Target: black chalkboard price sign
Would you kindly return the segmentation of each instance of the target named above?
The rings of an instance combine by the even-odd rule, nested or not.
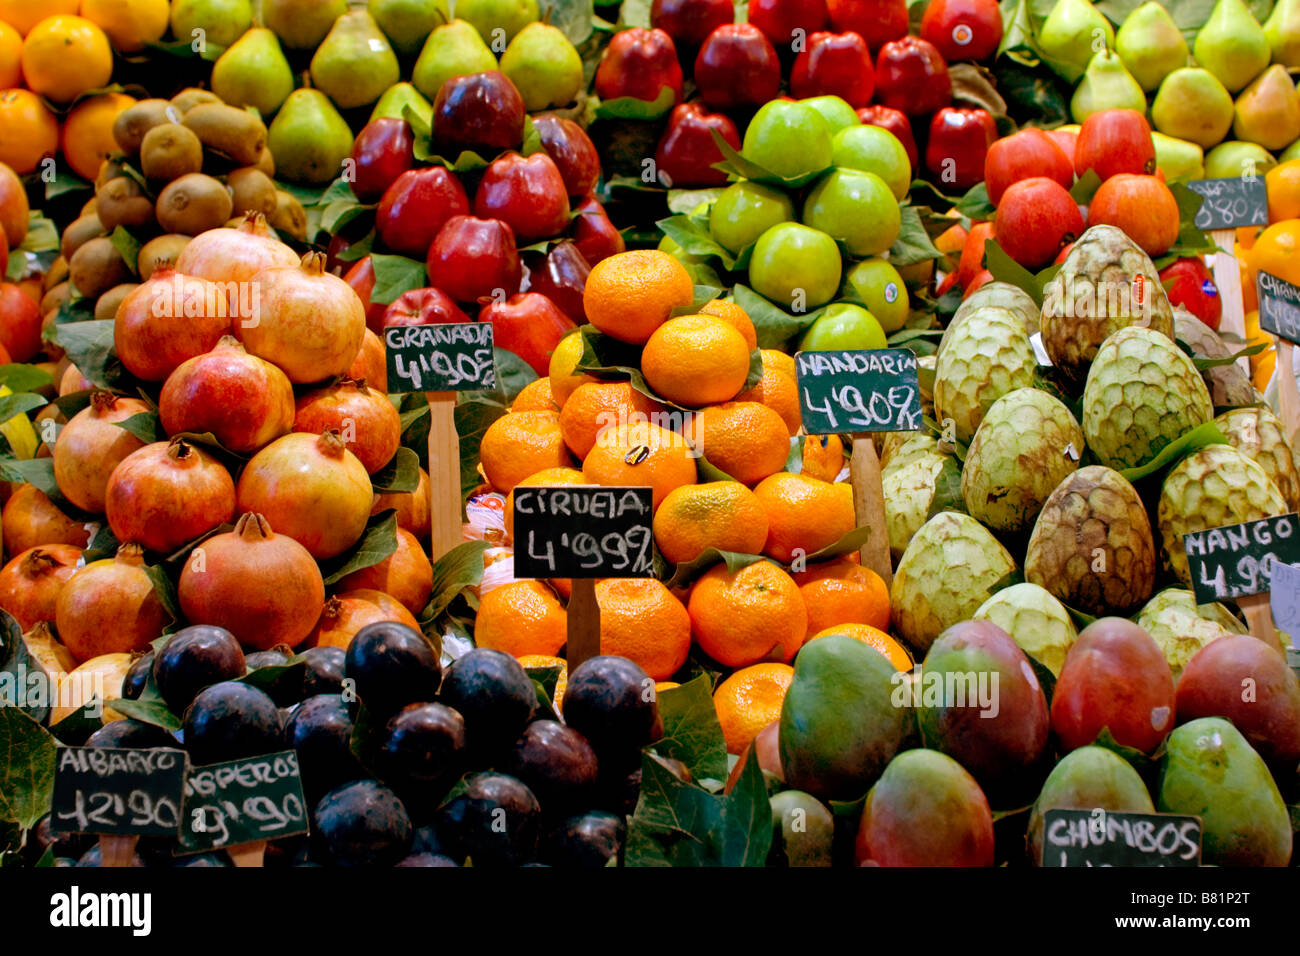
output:
[[[1041,866],[1048,867],[1195,867],[1200,866],[1202,826],[1198,817],[1181,815],[1113,812],[1098,808],[1093,810],[1051,809],[1044,814]]]
[[[187,755],[179,749],[127,749],[80,747],[60,747],[57,752],[50,828],[58,832],[66,832],[142,836],[175,836],[179,828]]]
[[[1202,604],[1260,594],[1270,590],[1272,566],[1276,560],[1291,564],[1300,563],[1300,515],[1291,514],[1187,533],[1183,542],[1197,602]]]
[[[558,486],[554,487],[517,487],[514,491],[515,574],[520,577],[550,578],[648,577],[653,575],[652,490],[647,487]]]
[[[1195,227],[1203,231],[1231,229],[1243,226],[1267,225],[1268,221],[1266,182],[1261,176],[1198,180],[1186,183],[1189,188],[1203,197],[1203,202],[1193,221]]]
[[[911,350],[899,348],[876,350],[810,351],[797,353],[795,357],[799,395],[805,431],[809,434],[828,434],[896,431],[913,431],[921,428],[922,416],[916,356]]]
[[[430,391],[437,392],[491,390],[497,385],[493,355],[493,332],[491,323],[469,322],[388,327],[384,331],[389,393],[400,393]]]
[[[307,813],[296,752],[286,751],[193,768],[185,780],[179,854],[203,852],[300,834],[308,832]]]
[[[1291,342],[1300,344],[1300,287],[1261,270],[1257,276],[1257,286],[1260,328]]]

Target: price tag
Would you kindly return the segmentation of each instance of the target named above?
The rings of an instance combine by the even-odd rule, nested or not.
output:
[[[430,392],[491,390],[497,385],[493,354],[493,328],[491,323],[471,322],[396,326],[384,330],[389,393]]]
[[[1041,866],[1046,867],[1196,867],[1200,865],[1202,832],[1201,821],[1198,817],[1180,815],[1112,812],[1098,808],[1093,810],[1051,809],[1044,814]]]
[[[550,578],[652,577],[653,573],[652,491],[648,487],[567,486],[563,487],[517,487],[514,491],[515,574],[520,577]]]
[[[1272,569],[1277,562],[1300,564],[1300,516],[1292,514],[1188,533],[1184,537],[1183,545],[1187,556],[1196,600],[1200,604],[1261,594],[1270,590]]]
[[[1257,277],[1260,328],[1293,343],[1300,343],[1300,287],[1261,270]]]
[[[106,834],[140,836],[146,835],[175,836],[181,824],[180,813],[187,755],[179,749],[128,749],[81,747],[59,747],[57,753],[50,828],[58,832]]]
[[[1300,566],[1276,560],[1272,565],[1271,574],[1270,605],[1276,628],[1290,635],[1292,647],[1296,645],[1297,638],[1300,638]]]
[[[1187,183],[1189,188],[1203,197],[1203,202],[1193,221],[1196,228],[1205,231],[1232,229],[1242,226],[1266,225],[1268,221],[1266,182],[1262,177],[1233,177],[1192,181]]]
[[[296,751],[282,752],[193,768],[185,780],[179,855],[196,853],[307,833],[308,821]]]
[[[893,431],[915,431],[921,427],[922,417],[916,355],[909,349],[894,348],[879,350],[813,351],[797,353],[795,357],[799,395],[805,431],[810,434],[863,433]]]

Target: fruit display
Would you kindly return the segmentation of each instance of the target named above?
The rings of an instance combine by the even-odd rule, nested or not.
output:
[[[165,867],[1050,866],[1053,811],[1196,816],[1200,865],[1289,867],[1300,802],[1300,670],[1282,616],[1268,607],[1268,560],[1250,566],[1258,591],[1214,591],[1185,546],[1195,535],[1300,509],[1300,421],[1291,348],[1260,315],[1259,273],[1300,284],[1300,9],[1293,0],[1180,5],[972,0],[628,0],[595,8],[561,0],[77,0],[0,6],[0,730],[0,865]],[[293,834],[193,850],[193,832],[123,838],[55,822],[56,761],[73,748],[185,751],[188,770],[293,752],[302,824]],[[918,410],[910,429],[878,431],[872,378],[837,366],[835,433],[818,434],[813,366],[887,351]],[[491,379],[442,392],[405,364],[421,335],[483,342],[491,329]],[[1203,178],[1260,181],[1258,223],[1210,234],[1197,226]],[[630,577],[628,540],[586,548],[577,528],[631,486],[645,547]],[[549,557],[534,535],[541,500],[562,502]],[[554,564],[556,547],[598,565]]]

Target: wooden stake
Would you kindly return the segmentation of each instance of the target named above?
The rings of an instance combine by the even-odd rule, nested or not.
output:
[[[263,867],[267,841],[261,840],[238,845],[227,848],[227,852],[236,867]]]
[[[101,850],[102,866],[107,867],[131,867],[139,837],[139,835],[101,834],[99,838],[99,845]]]
[[[571,592],[567,607],[567,652],[566,657],[568,673],[572,674],[585,661],[600,654],[600,614],[594,590],[595,583],[594,579],[573,578],[571,584]]]
[[[1222,308],[1219,331],[1232,333],[1240,337],[1242,343],[1246,341],[1243,300],[1240,278],[1240,267],[1234,252],[1235,230],[1224,229],[1211,231],[1212,240],[1220,250],[1213,256],[1212,267],[1215,284],[1219,292]],[[1238,359],[1238,365],[1250,377],[1249,358]]]
[[[1279,647],[1279,639],[1273,623],[1270,605],[1270,594],[1266,593],[1237,598],[1237,603],[1246,619],[1250,634],[1272,647]]]
[[[850,475],[857,525],[871,527],[871,535],[860,551],[862,564],[880,576],[887,587],[892,586],[892,571],[886,521],[880,464],[871,434],[853,435]]]
[[[459,441],[454,418],[457,397],[455,392],[429,392],[428,396],[431,416],[428,441],[431,529],[431,559],[436,561],[463,541]]]
[[[1294,371],[1293,356],[1293,344],[1286,340],[1274,335],[1276,353],[1275,374],[1278,380],[1279,396],[1279,418],[1282,424],[1284,433],[1289,439],[1293,449],[1300,446],[1300,391]]]

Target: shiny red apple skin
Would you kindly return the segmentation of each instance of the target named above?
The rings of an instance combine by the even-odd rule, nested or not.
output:
[[[536,292],[547,296],[566,315],[580,324],[587,321],[583,299],[586,280],[591,268],[589,263],[571,240],[564,240],[553,245],[547,253],[529,253],[524,256],[528,272],[526,291]]]
[[[796,52],[795,46],[806,43],[811,34],[823,30],[828,22],[827,0],[749,0],[747,20],[760,30],[778,51],[784,54]]]
[[[694,66],[694,79],[702,101],[712,109],[728,111],[755,108],[778,96],[781,74],[778,57],[770,41],[752,23],[721,25],[711,33],[697,55]]]
[[[498,70],[452,77],[439,89],[434,105],[433,133],[435,142],[454,157],[461,150],[477,151],[487,157],[502,149],[518,148],[523,141],[525,106],[521,95],[511,80]]]
[[[839,96],[856,109],[866,106],[871,100],[875,87],[875,70],[867,44],[859,34],[851,31],[843,33],[815,32],[808,37],[806,48],[796,57],[792,70],[789,84],[792,95],[799,98],[827,95]]]
[[[547,297],[538,293],[528,292],[514,295],[504,302],[489,302],[479,312],[479,321],[493,323],[493,345],[519,355],[539,376],[547,374],[551,354],[560,340],[576,327],[571,318],[566,315]]]
[[[725,185],[728,174],[712,168],[713,164],[721,162],[724,158],[713,139],[711,131],[715,130],[736,151],[741,150],[741,138],[735,123],[723,113],[710,113],[698,102],[679,104],[670,114],[667,127],[656,149],[655,158],[656,169],[661,181],[672,187],[685,188],[702,188]]]
[[[926,168],[938,181],[939,188],[947,192],[965,192],[983,179],[987,150],[997,138],[996,123],[987,110],[944,107],[932,116],[926,150]]]
[[[371,303],[370,296],[375,284],[376,278],[371,257],[367,256],[354,263],[343,277],[357,294],[366,311],[367,327],[378,333],[383,327],[383,321],[387,306],[382,303]]]
[[[445,167],[431,166],[410,170],[400,175],[384,193],[376,213],[376,232],[383,245],[394,252],[418,258],[425,255],[434,237],[449,218],[469,213],[469,200],[457,176]]]
[[[413,137],[409,124],[400,118],[380,117],[368,122],[356,136],[351,154],[354,179],[351,185],[353,192],[362,203],[376,202],[399,176],[414,166]]]
[[[1184,257],[1176,260],[1159,272],[1159,278],[1166,289],[1170,304],[1183,306],[1209,328],[1217,331],[1222,317],[1222,301],[1210,271],[1203,260],[1197,257]]]
[[[1003,35],[1003,23],[998,3],[994,0],[929,0],[920,24],[920,37],[934,44],[948,63],[963,60],[984,61],[995,54]]]
[[[672,38],[679,55],[689,50],[693,56],[712,30],[719,26],[734,22],[735,10],[731,0],[654,0],[651,7],[650,20],[652,27],[663,30]]]
[[[533,117],[533,126],[537,131],[547,154],[553,160],[563,180],[569,196],[583,196],[595,188],[600,175],[600,162],[597,150],[587,133],[579,124],[567,118],[549,114],[540,114]]]
[[[517,153],[507,152],[492,162],[484,172],[475,196],[474,213],[481,219],[499,219],[510,226],[517,241],[525,243],[556,236],[563,232],[569,221],[569,205],[567,188],[554,161],[544,151],[525,157]]]
[[[831,28],[837,32],[852,31],[859,33],[866,41],[873,53],[878,52],[885,43],[905,37],[909,29],[909,17],[906,0],[826,0]]]
[[[587,196],[576,208],[576,213],[569,231],[574,243],[591,266],[608,257],[625,251],[626,245],[622,235],[609,218],[602,204],[592,196]]]
[[[382,328],[429,324],[464,323],[472,321],[443,290],[435,287],[426,287],[406,291],[386,307]]]
[[[876,62],[876,98],[879,103],[899,110],[911,116],[930,115],[951,102],[952,88],[946,62],[935,47],[927,41],[911,36],[886,43],[880,50]]]
[[[594,90],[603,101],[629,97],[646,101],[656,101],[665,85],[673,91],[673,106],[682,100],[683,74],[672,37],[662,29],[633,28],[615,33],[598,66],[594,78]]]
[[[864,107],[857,110],[858,119],[865,125],[875,126],[888,130],[900,141],[908,155],[914,175],[919,165],[919,154],[910,120],[903,111],[877,104]]]
[[[486,298],[506,298],[519,291],[522,279],[522,266],[518,255],[514,233],[509,225],[499,220],[464,215],[453,217],[443,226],[429,248],[426,267],[430,283],[460,303],[477,303]]]

